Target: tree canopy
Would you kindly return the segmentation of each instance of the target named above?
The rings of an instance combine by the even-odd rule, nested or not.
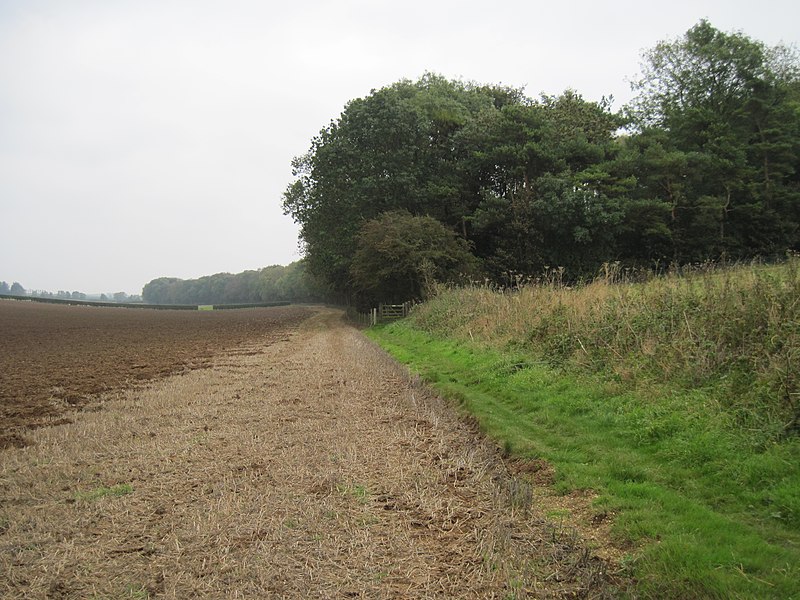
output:
[[[245,271],[237,274],[223,273],[187,280],[171,277],[163,277],[152,280],[143,287],[143,301],[152,304],[241,304],[277,302],[312,302],[326,299],[328,290],[306,274],[304,262],[298,261],[287,266],[275,265],[258,270]]]
[[[639,130],[635,140],[640,153],[633,169],[644,186],[638,190],[660,200],[669,209],[673,259],[683,263],[724,254],[735,257],[774,254],[797,248],[800,198],[797,172],[800,147],[799,65],[796,54],[784,47],[770,48],[739,33],[724,34],[704,20],[673,42],[662,42],[645,54],[642,76],[633,86],[639,93],[629,111]]]
[[[361,298],[372,302],[389,301],[403,302],[409,299],[420,299],[425,297],[430,288],[435,282],[452,280],[462,276],[468,276],[474,271],[475,261],[465,241],[434,218],[426,216],[413,216],[409,211],[400,210],[383,213],[376,218],[364,223],[359,233],[356,249],[351,266],[352,285]]]
[[[413,248],[420,256],[436,247],[452,257],[468,250],[472,267],[497,281],[512,273],[536,275],[546,268],[559,266],[572,279],[594,275],[605,261],[645,267],[661,263],[780,254],[798,248],[800,216],[798,161],[800,151],[800,80],[797,56],[785,47],[771,48],[740,33],[723,33],[703,20],[678,39],[659,43],[643,55],[642,72],[634,84],[636,100],[614,113],[609,102],[587,102],[577,91],[531,99],[519,88],[452,81],[429,73],[417,81],[403,80],[348,103],[341,114],[315,137],[308,152],[293,161],[294,180],[284,194],[284,210],[300,224],[307,271],[349,298],[421,294],[419,265],[431,263],[435,279],[451,279],[455,272],[423,257],[411,268],[401,252]],[[382,252],[390,257],[391,274],[378,259]]]

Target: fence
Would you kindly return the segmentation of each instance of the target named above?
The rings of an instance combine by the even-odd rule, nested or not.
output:
[[[380,322],[384,322],[403,318],[407,316],[414,303],[412,302],[407,302],[400,304],[382,304],[366,313],[356,313],[353,318],[357,323],[367,326],[373,326]]]

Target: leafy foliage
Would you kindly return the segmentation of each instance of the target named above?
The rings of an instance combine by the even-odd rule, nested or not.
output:
[[[660,198],[669,208],[672,234],[672,259],[681,262],[699,261],[722,254],[735,257],[779,254],[799,244],[798,207],[800,203],[797,170],[800,147],[800,117],[797,90],[800,72],[796,55],[784,47],[770,48],[739,33],[727,34],[712,27],[707,21],[702,21],[673,42],[662,42],[646,54],[642,77],[634,86],[640,93],[631,107],[631,115],[640,128],[637,143],[642,153],[632,172],[639,173],[649,195]]]
[[[317,285],[314,279],[306,275],[304,261],[299,261],[286,266],[275,265],[256,271],[246,271],[238,274],[222,273],[189,280],[167,277],[154,279],[144,286],[143,296],[145,303],[178,305],[193,304],[239,304],[269,302],[308,302],[325,300],[328,292],[324,286]]]
[[[402,81],[372,93],[368,98],[351,100],[338,120],[326,127],[312,142],[310,151],[293,162],[295,181],[284,194],[284,208],[300,225],[310,272],[329,281],[336,291],[351,293],[350,269],[362,223],[388,211],[407,210],[412,214],[432,216],[454,230],[465,227],[464,220],[477,200],[478,185],[465,176],[456,156],[456,134],[481,112],[495,110],[495,102],[515,95],[511,90],[474,87],[428,74],[417,82]]]
[[[351,266],[351,273],[354,287],[362,298],[379,301],[383,299],[390,300],[423,299],[435,282],[450,281],[467,274],[472,270],[474,261],[465,241],[459,238],[434,218],[415,216],[406,211],[391,211],[363,224],[359,236],[356,250]]]
[[[396,285],[386,278],[384,288],[372,285],[382,277],[368,277],[360,266],[354,269],[363,224],[391,211],[406,211],[413,216],[434,218],[468,244],[485,276],[499,282],[511,273],[535,276],[548,267],[560,266],[571,281],[595,275],[603,263],[613,261],[648,267],[671,262],[683,264],[724,256],[779,255],[800,245],[800,71],[795,53],[783,47],[770,48],[739,33],[726,34],[703,20],[678,39],[659,43],[645,55],[635,101],[621,113],[613,113],[608,102],[587,102],[575,90],[533,100],[518,89],[451,81],[429,73],[416,82],[401,81],[348,103],[341,115],[314,137],[309,152],[293,161],[295,179],[284,195],[284,210],[300,224],[308,270],[338,293],[351,298],[397,294]]]

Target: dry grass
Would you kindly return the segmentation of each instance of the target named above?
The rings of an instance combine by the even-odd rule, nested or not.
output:
[[[536,486],[522,464],[508,470],[495,449],[483,444],[473,430],[353,329],[342,325],[339,313],[323,311],[296,332],[245,346],[218,359],[212,368],[170,377],[142,388],[107,396],[100,411],[80,414],[74,422],[33,431],[33,445],[0,453],[0,595],[7,598],[370,597],[601,597],[613,594],[609,563],[595,555],[573,529],[548,515],[548,487]],[[574,499],[575,512],[587,503]]]
[[[782,264],[769,266],[755,264],[721,268],[707,264],[695,271],[656,277],[641,283],[619,283],[619,274],[609,273],[591,283],[571,288],[556,281],[525,285],[507,291],[486,287],[446,288],[411,314],[416,326],[434,335],[477,343],[503,350],[516,350],[559,367],[575,367],[589,372],[609,374],[626,383],[660,383],[683,389],[718,385],[728,407],[741,427],[760,430],[776,439],[800,432],[800,382],[796,367],[800,343],[800,258],[792,255]]]

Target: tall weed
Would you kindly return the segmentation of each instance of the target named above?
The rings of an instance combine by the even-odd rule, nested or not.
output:
[[[797,372],[800,355],[800,258],[791,255],[784,264],[767,266],[755,264],[723,268],[710,265],[656,277],[643,282],[632,282],[612,264],[592,282],[569,288],[552,271],[540,280],[504,289],[482,285],[456,288],[439,287],[434,298],[413,312],[414,325],[436,335],[466,339],[494,347],[522,351],[558,367],[575,368],[605,375],[624,386],[664,384],[681,389],[710,388],[722,409],[741,427],[756,432],[759,444],[800,432],[800,383]]]

